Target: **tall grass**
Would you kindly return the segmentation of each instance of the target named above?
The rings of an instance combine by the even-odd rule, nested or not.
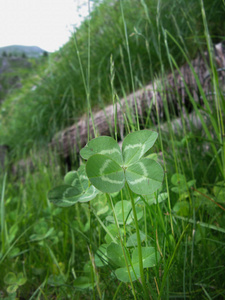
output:
[[[108,102],[143,85],[153,77],[164,78],[167,71],[180,71],[180,63],[189,62],[197,82],[200,83],[191,63],[190,48],[195,52],[206,47],[210,54],[211,80],[215,96],[210,100],[199,83],[200,96],[203,100],[203,105],[197,105],[190,91],[186,88],[193,109],[200,118],[202,129],[198,131],[191,122],[191,130],[186,126],[185,115],[181,116],[183,126],[174,133],[172,123],[175,116],[168,107],[168,100],[162,92],[165,114],[166,130],[157,110],[157,125],[150,120],[151,107],[142,125],[137,114],[135,124],[129,109],[124,117],[129,131],[144,127],[158,130],[159,140],[154,149],[165,170],[165,180],[161,191],[155,195],[155,201],[143,196],[135,204],[143,213],[143,217],[137,220],[143,245],[153,247],[160,257],[157,265],[144,273],[146,281],[145,293],[139,279],[127,284],[117,280],[112,263],[100,268],[95,266],[97,250],[102,243],[117,241],[118,235],[123,248],[126,252],[128,239],[135,231],[135,224],[118,224],[119,232],[111,222],[113,210],[116,224],[115,204],[121,200],[126,200],[136,196],[125,190],[109,199],[102,195],[89,203],[77,204],[71,208],[56,208],[47,200],[47,192],[54,186],[61,184],[65,171],[52,152],[39,158],[30,151],[35,171],[26,170],[15,178],[8,169],[7,179],[2,173],[0,181],[1,198],[0,287],[3,299],[8,296],[29,299],[131,299],[142,299],[148,292],[151,299],[221,299],[225,296],[224,273],[225,224],[224,205],[224,163],[225,159],[224,128],[224,96],[219,80],[212,44],[222,34],[224,5],[217,1],[213,1],[213,10],[209,10],[212,1],[143,1],[135,3],[127,1],[115,2],[111,7],[109,1],[104,2],[91,13],[91,18],[84,23],[70,42],[61,51],[61,58],[54,64],[50,62],[51,69],[35,91],[22,96],[18,103],[25,108],[23,116],[17,106],[7,108],[12,120],[2,119],[5,128],[9,126],[2,140],[14,147],[17,143],[20,156],[22,142],[27,153],[36,144],[45,144],[56,131],[76,121],[81,112],[85,111],[81,100],[86,99],[88,115],[96,105],[103,106]],[[27,280],[11,293],[16,283],[10,284],[6,278],[22,273]],[[180,111],[186,110],[178,97]],[[160,192],[167,193],[167,198],[161,199]],[[26,137],[16,136],[20,129]],[[33,118],[24,119],[28,112]],[[33,100],[26,106],[27,97]],[[59,54],[49,59],[53,62]],[[183,18],[178,18],[175,14],[182,14]],[[22,123],[30,126],[27,130]],[[99,16],[107,16],[103,21]],[[209,120],[206,126],[205,117]]]
[[[122,12],[119,0],[112,3],[108,0],[99,4],[91,14],[90,20],[86,20],[76,31],[69,42],[57,53],[49,57],[49,68],[39,74],[41,78],[34,84],[37,86],[35,91],[28,88],[19,95],[12,95],[3,106],[4,112],[1,116],[1,143],[7,144],[16,152],[28,151],[34,145],[49,142],[56,132],[75,122],[86,110],[86,100],[88,95],[92,107],[101,107],[111,101],[110,70],[110,57],[112,54],[116,70],[114,85],[119,96],[133,91],[149,82],[159,71],[169,72],[170,65],[166,54],[166,46],[163,39],[163,30],[169,30],[171,35],[180,39],[182,47],[190,54],[189,58],[194,57],[198,51],[202,51],[206,45],[204,37],[204,26],[201,15],[201,6],[199,1],[174,1],[170,0],[164,1],[144,1],[138,2],[122,1]],[[210,34],[214,42],[220,40],[223,35],[224,23],[224,4],[219,0],[213,1],[213,10],[211,1],[205,0],[204,5]],[[172,40],[168,38],[168,42],[171,54],[176,60],[180,65],[185,59]]]

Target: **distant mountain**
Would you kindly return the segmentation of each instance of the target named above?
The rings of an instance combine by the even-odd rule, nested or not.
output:
[[[32,58],[33,57],[39,57],[43,55],[43,53],[47,53],[48,52],[44,50],[39,47],[35,46],[28,46],[16,45],[12,45],[10,46],[0,47],[0,56],[1,56],[6,53],[8,55],[13,55],[20,56],[24,54],[28,57]]]

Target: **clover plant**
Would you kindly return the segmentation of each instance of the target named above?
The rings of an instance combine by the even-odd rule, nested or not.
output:
[[[163,180],[164,174],[163,170],[159,163],[152,159],[144,156],[154,144],[158,135],[157,133],[149,130],[143,130],[128,134],[123,141],[121,150],[119,145],[112,137],[104,136],[97,137],[89,142],[80,152],[81,157],[87,161],[86,166],[82,165],[77,171],[69,172],[64,179],[64,185],[56,187],[49,192],[48,197],[50,201],[59,206],[66,207],[76,204],[78,202],[88,202],[95,198],[100,193],[104,193],[107,197],[113,212],[113,216],[107,216],[106,220],[112,224],[107,227],[102,223],[106,232],[106,240],[107,244],[102,244],[99,248],[95,256],[95,260],[96,266],[100,267],[109,264],[114,267],[115,274],[119,280],[126,282],[130,282],[135,297],[135,291],[131,282],[139,278],[145,294],[145,298],[148,299],[148,294],[143,269],[152,267],[157,264],[160,258],[154,247],[142,247],[141,242],[146,238],[144,234],[139,231],[138,220],[142,218],[143,213],[142,209],[138,208],[135,201],[135,193],[142,197],[146,194],[146,199],[152,199],[155,191],[160,188]],[[119,227],[123,223],[127,228],[133,221],[135,225],[136,233],[129,236],[126,247],[125,247],[121,237],[124,229]],[[117,193],[125,187],[130,199],[120,201],[114,206],[110,194]],[[115,236],[117,232],[117,239]]]
[[[105,136],[101,136],[92,140],[81,150],[80,154],[82,158],[87,160],[86,168],[86,172],[89,179],[94,186],[101,191],[107,193],[112,193],[120,191],[124,186],[126,181],[131,190],[135,193],[144,195],[153,193],[161,186],[163,178],[163,172],[162,168],[155,160],[148,158],[143,158],[144,154],[152,147],[156,140],[158,135],[155,131],[143,130],[142,131],[134,132],[126,136],[122,145],[122,152],[118,144],[113,138]]]
[[[15,273],[11,272],[10,272],[6,274],[4,278],[4,282],[7,286],[8,284],[7,291],[10,295],[11,294],[16,292],[19,287],[25,284],[27,280],[26,276],[24,276],[22,272],[21,272],[16,275]]]
[[[67,173],[64,179],[65,184],[54,188],[48,193],[48,197],[51,202],[58,206],[64,207],[68,207],[73,205],[78,202],[88,202],[96,197],[99,192],[93,185],[89,186],[88,179],[85,172],[85,166],[83,165],[76,171],[72,171]]]

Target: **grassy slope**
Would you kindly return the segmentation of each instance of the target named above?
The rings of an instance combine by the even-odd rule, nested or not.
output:
[[[169,65],[165,49],[165,43],[162,28],[167,29],[179,42],[186,51],[193,57],[199,49],[205,48],[204,31],[202,21],[200,5],[198,1],[170,1],[145,1],[136,2],[124,1],[123,6],[127,29],[134,81],[134,88],[132,86],[128,56],[125,40],[123,23],[119,1],[114,2],[113,7],[110,1],[105,1],[96,10],[92,12],[90,24],[91,35],[90,48],[90,97],[92,107],[101,107],[111,101],[111,90],[109,77],[110,71],[110,57],[112,53],[116,71],[114,84],[119,95],[131,92],[133,88],[136,89],[150,81],[163,68],[169,73]],[[11,106],[12,97],[6,100],[4,114],[1,118],[1,125],[4,136],[0,135],[0,142],[8,145],[17,152],[21,154],[24,150],[28,151],[33,144],[47,143],[58,130],[74,123],[81,114],[86,111],[87,103],[85,90],[75,45],[76,39],[84,75],[84,80],[87,81],[88,63],[88,43],[88,20],[77,31],[76,36],[72,37],[69,43],[62,48],[60,52],[50,57],[48,70],[41,74],[42,80],[37,83],[36,91],[23,90],[21,94],[16,96],[18,100]],[[212,8],[211,1],[205,1],[207,18],[211,35],[215,42],[221,39],[225,24],[223,16],[224,10],[223,2],[216,0]],[[179,63],[185,60],[170,38],[168,41],[170,52]]]
[[[13,98],[19,91],[14,92],[14,90],[20,88],[24,84],[26,85],[25,81],[31,81],[31,77],[32,77],[40,71],[40,66],[41,64],[45,65],[46,61],[43,57],[36,58],[30,58],[20,56],[14,56],[0,57],[0,71],[1,69],[0,78],[1,85],[0,94],[0,99],[1,105],[5,99],[10,97],[9,95],[13,93]]]

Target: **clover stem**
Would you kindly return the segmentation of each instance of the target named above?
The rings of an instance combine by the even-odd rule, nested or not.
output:
[[[125,251],[122,239],[120,234],[120,230],[118,221],[116,216],[114,207],[111,196],[109,195],[111,194],[106,193],[107,198],[113,212],[113,215],[116,226],[117,226],[118,234],[122,249],[126,265],[131,286],[133,294],[135,300],[137,299],[136,297],[134,288],[130,272],[129,266],[125,252]]]
[[[131,190],[129,186],[126,181],[127,190],[128,188],[130,198],[131,200],[132,208],[134,219],[136,230],[137,241],[138,247],[139,266],[139,267],[141,278],[141,280],[146,299],[150,299],[149,298],[148,292],[145,280],[143,267],[142,254],[141,242],[139,229],[137,217],[135,205],[134,198]]]

